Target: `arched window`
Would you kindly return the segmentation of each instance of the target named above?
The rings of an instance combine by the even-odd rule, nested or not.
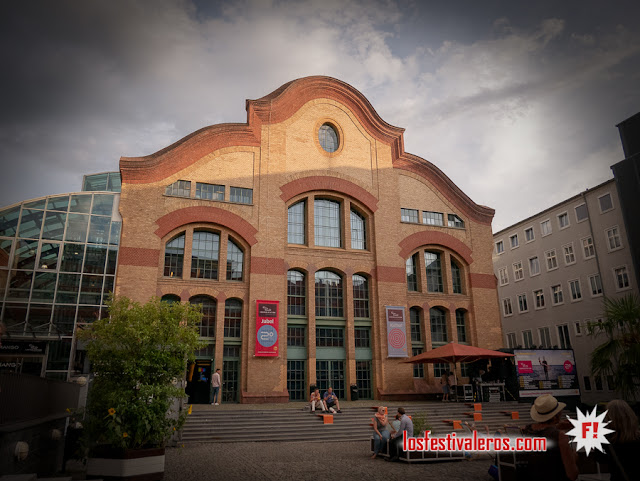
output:
[[[456,324],[458,340],[459,343],[464,343],[468,342],[467,331],[466,311],[462,309],[458,309],[455,311],[456,319]]]
[[[218,279],[218,262],[219,256],[220,236],[215,233],[204,231],[195,231],[193,234],[192,251],[191,274],[191,278]]]
[[[432,341],[433,344],[440,343],[444,343],[448,342],[447,337],[447,333],[445,315],[444,311],[438,308],[431,308],[429,312],[430,314],[430,318]]]
[[[338,275],[329,271],[318,271],[315,275],[315,299],[316,307],[315,309],[317,317],[344,317],[343,300],[343,291],[342,278]]]
[[[287,274],[287,311],[288,315],[299,316],[306,316],[306,294],[305,275],[299,271],[289,270]]]
[[[420,317],[420,309],[416,307],[412,307],[410,310],[410,317],[411,339],[412,342],[423,342],[423,332],[422,325]]]
[[[185,236],[183,233],[166,243],[165,250],[164,276],[171,277],[182,277],[184,256]]]
[[[451,258],[451,262],[452,286],[452,290],[454,294],[463,294],[462,287],[462,281],[461,268],[453,258]]]
[[[364,217],[354,210],[352,208],[351,213],[351,245],[352,249],[364,250],[367,248],[366,243],[366,234],[365,221]]]
[[[314,202],[314,225],[315,245],[329,247],[342,247],[341,234],[340,203],[334,201],[323,199],[316,199]]]
[[[368,282],[365,277],[356,274],[352,276],[353,290],[354,318],[370,318],[369,301],[369,293]]]
[[[406,269],[407,285],[408,291],[414,292],[418,291],[417,271],[418,261],[418,253],[416,253],[408,259],[407,258],[406,265]]]
[[[225,302],[224,336],[226,338],[241,338],[242,305],[241,301],[234,299],[230,299]]]
[[[327,153],[332,153],[338,150],[339,144],[339,138],[336,130],[331,124],[325,123],[319,128],[318,135],[318,139],[321,146]]]
[[[305,243],[305,225],[306,201],[302,201],[293,205],[288,208],[288,243],[304,245]]]
[[[427,292],[443,292],[443,286],[441,262],[441,254],[437,252],[425,251],[424,255],[425,259],[425,265],[427,277]]]
[[[189,303],[196,305],[200,305],[202,310],[203,315],[200,327],[200,336],[205,337],[215,337],[216,325],[216,311],[217,305],[216,300],[210,297],[202,295],[198,295],[190,298]]]
[[[243,281],[243,250],[229,237],[227,251],[227,280]]]
[[[173,294],[167,294],[162,296],[161,301],[166,302],[170,304],[176,303],[180,303],[182,299],[178,296]]]

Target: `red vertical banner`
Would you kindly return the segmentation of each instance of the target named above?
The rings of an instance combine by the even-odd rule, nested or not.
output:
[[[266,357],[277,357],[278,353],[279,312],[279,301],[270,301],[258,300],[256,303],[256,339],[255,356]]]

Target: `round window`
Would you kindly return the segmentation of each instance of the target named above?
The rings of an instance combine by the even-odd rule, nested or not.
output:
[[[329,124],[325,123],[320,128],[318,132],[319,140],[321,146],[326,152],[331,153],[337,151],[339,146],[339,142],[338,135],[334,127]]]

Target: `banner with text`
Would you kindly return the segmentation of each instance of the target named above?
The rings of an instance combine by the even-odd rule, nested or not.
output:
[[[268,357],[277,357],[278,353],[279,312],[279,301],[268,301],[258,300],[256,303],[256,339],[255,356]]]
[[[405,308],[402,306],[385,306],[386,312],[388,347],[388,357],[408,357],[407,340],[406,336],[405,315]]]
[[[579,396],[580,394],[573,350],[557,350],[514,350],[519,386],[519,397],[536,397],[542,394],[550,394],[554,396]]]

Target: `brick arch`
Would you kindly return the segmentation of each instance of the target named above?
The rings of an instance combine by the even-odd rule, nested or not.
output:
[[[197,223],[214,223],[225,227],[235,232],[250,246],[256,245],[257,241],[255,235],[258,231],[252,225],[239,216],[221,208],[205,206],[196,206],[176,210],[165,215],[156,220],[156,224],[159,226],[155,233],[159,238],[162,238],[175,229],[188,224]]]
[[[308,192],[320,190],[336,192],[347,195],[359,201],[368,208],[371,212],[375,212],[378,208],[377,204],[378,200],[371,194],[363,188],[349,181],[335,177],[317,176],[310,176],[294,180],[280,187],[282,193],[280,197],[286,202],[298,195]]]
[[[399,243],[400,251],[399,255],[404,259],[408,258],[409,254],[419,247],[426,245],[441,245],[453,251],[461,257],[469,265],[473,263],[472,250],[465,244],[451,235],[445,233],[433,231],[423,231],[408,236]]]

